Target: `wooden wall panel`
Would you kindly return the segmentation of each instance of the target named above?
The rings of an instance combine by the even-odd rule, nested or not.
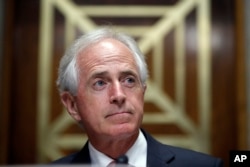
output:
[[[10,56],[12,53],[12,48],[7,46],[12,44],[12,41],[11,36],[8,37],[3,34],[13,34],[13,4],[12,0],[9,1],[4,3],[2,1],[2,8],[9,9],[7,10],[2,11],[4,18],[2,18],[3,23],[2,31],[3,29],[2,36],[2,43],[3,45],[1,49],[2,53],[1,54],[1,66],[0,64],[1,69],[0,88],[1,93],[0,94],[0,143],[0,147],[2,151],[0,153],[0,164],[4,164],[7,163],[8,154],[9,150],[8,145],[9,141],[9,124],[10,124],[9,120],[10,112],[9,114],[10,108],[10,103],[11,99],[10,94],[11,91],[10,86],[11,71],[12,63],[11,65],[12,60],[12,56]]]
[[[35,148],[36,142],[36,96],[37,74],[37,61],[38,53],[37,55],[38,37],[38,21],[39,1],[6,1],[6,21],[4,39],[5,37],[4,46],[4,59],[6,59],[4,66],[8,66],[3,71],[5,76],[4,81],[4,85],[7,86],[3,88],[8,94],[3,94],[4,102],[8,103],[1,112],[8,113],[7,119],[8,125],[0,128],[8,129],[7,141],[5,145],[7,149],[4,162],[10,164],[19,164],[36,163],[35,158],[36,152]]]
[[[248,46],[248,44],[246,38],[247,34],[249,34],[248,30],[247,29],[247,23],[243,22],[248,19],[246,14],[245,13],[247,12],[241,12],[245,9],[247,9],[247,4],[244,4],[248,1],[237,1],[235,2],[236,10],[236,17],[235,15],[236,20],[235,37],[236,41],[239,41],[236,44],[236,53],[237,57],[236,62],[236,69],[235,73],[236,75],[235,79],[236,83],[236,97],[237,123],[237,134],[238,138],[237,147],[240,149],[248,149],[250,148],[249,137],[250,132],[249,131],[248,121],[250,121],[249,118],[249,111],[247,111],[247,89],[249,89],[249,85],[247,83],[247,73],[249,77],[249,75],[247,72],[247,67],[249,64],[247,65],[247,57],[249,57],[249,55],[247,55],[247,48],[244,47]]]
[[[237,26],[236,25],[237,21],[235,16],[236,14],[235,1],[218,1],[214,0],[212,4],[212,13],[213,31],[212,35],[213,57],[213,65],[212,69],[213,83],[212,101],[213,105],[213,117],[212,121],[213,129],[212,141],[214,155],[219,156],[223,158],[225,162],[225,166],[228,166],[229,158],[228,154],[229,150],[239,149],[238,145],[239,137],[239,133],[245,133],[243,132],[239,132],[237,120],[238,116],[239,109],[237,104],[238,98],[237,94],[239,93],[237,87],[238,82],[237,75],[237,63],[242,55],[238,54],[237,45],[242,41],[237,37],[236,30]],[[244,83],[242,87],[244,90]]]

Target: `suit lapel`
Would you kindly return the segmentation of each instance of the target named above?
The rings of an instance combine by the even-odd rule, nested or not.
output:
[[[144,134],[147,141],[147,167],[156,167],[154,166],[160,167],[164,167],[168,166],[170,162],[174,159],[175,156],[174,153],[173,153],[166,148],[166,146],[157,141],[151,136],[149,134],[142,130]]]
[[[91,162],[89,151],[88,144],[88,142],[86,142],[86,143],[80,152],[78,152],[72,161],[73,164],[90,164]]]
[[[154,166],[161,167],[167,167],[172,160],[174,160],[175,154],[170,151],[166,148],[166,146],[157,141],[151,136],[146,132],[143,129],[142,131],[147,141],[147,167],[156,167]],[[86,143],[80,152],[78,152],[74,158],[73,158],[71,163],[76,164],[90,164],[91,162],[88,145],[88,142],[86,142]]]

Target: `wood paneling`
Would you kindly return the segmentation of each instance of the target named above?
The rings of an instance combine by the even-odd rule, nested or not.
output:
[[[6,2],[5,1],[3,8],[5,8],[4,14],[5,18],[3,19],[4,23],[3,30],[3,45],[2,49],[3,57],[1,57],[2,61],[1,62],[2,64],[0,65],[2,74],[0,76],[1,76],[0,83],[1,81],[0,87],[1,85],[0,91],[1,89],[0,98],[0,147],[2,151],[0,153],[0,164],[4,164],[7,163],[8,154],[9,150],[8,145],[9,141],[9,126],[10,122],[9,120],[10,112],[9,114],[10,108],[10,101],[11,99],[10,94],[11,90],[10,83],[11,76],[12,58],[12,48],[8,46],[12,46],[12,35],[8,36],[4,35],[5,34],[13,34],[13,1],[11,0]]]
[[[212,78],[213,76],[212,82],[213,90],[212,88],[213,117],[212,122],[213,130],[212,141],[213,151],[214,155],[222,157],[225,162],[225,166],[228,166],[229,159],[229,151],[237,148],[238,137],[237,120],[237,106],[236,83],[237,81],[235,77],[236,71],[236,61],[239,55],[236,55],[237,48],[235,47],[237,42],[235,37],[235,22],[236,24],[235,15],[235,5],[233,1],[218,1],[214,0],[212,4],[212,21],[213,25],[212,30],[212,53],[213,57]]]
[[[8,139],[6,145],[7,147],[6,158],[5,162],[10,163],[8,164],[17,163],[29,164],[35,163],[36,147],[35,136],[36,138],[36,102],[37,68],[37,59],[38,55],[37,51],[38,41],[38,23],[39,1],[14,1],[11,5],[9,0],[6,4],[10,4],[7,9],[6,17],[6,22],[12,22],[6,25],[5,42],[5,58],[9,67],[4,71],[4,75],[6,75],[4,82],[6,87],[4,88],[7,92],[3,97],[8,103],[3,111],[8,114],[8,126],[2,127],[8,130]]]
[[[243,149],[249,148],[247,145],[247,139],[250,132],[247,131],[247,118],[248,120],[247,111],[247,101],[246,99],[247,93],[246,75],[247,77],[246,64],[246,57],[249,55],[246,55],[245,42],[246,30],[244,20],[246,20],[243,12],[245,8],[244,5],[245,5],[243,1],[236,1],[236,15],[235,38],[237,42],[236,45],[236,54],[234,55],[237,55],[236,62],[235,76],[236,86],[236,91],[235,89],[237,100],[236,98],[237,122],[237,132],[238,140],[237,145],[239,149]]]

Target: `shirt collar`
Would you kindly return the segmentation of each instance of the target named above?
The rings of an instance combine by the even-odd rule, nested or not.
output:
[[[140,129],[138,137],[134,144],[132,146],[127,152],[126,155],[128,156],[129,162],[127,162],[131,165],[136,166],[146,166],[147,148],[147,143],[145,138]],[[106,166],[111,162],[114,160],[112,159],[101,152],[95,149],[93,145],[89,142],[89,149],[91,161],[94,166]]]
[[[128,156],[129,160],[129,164],[133,166],[146,166],[147,150],[147,142],[144,135],[143,134],[140,129],[139,135],[137,139],[131,148],[127,151],[126,155]]]
[[[114,159],[112,159],[101,152],[95,149],[93,145],[89,142],[88,141],[90,155],[91,161],[91,166],[108,166],[110,162],[114,161],[112,160]]]

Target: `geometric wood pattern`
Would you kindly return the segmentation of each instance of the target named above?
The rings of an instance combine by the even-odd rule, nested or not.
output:
[[[167,144],[180,146],[208,153],[210,152],[210,138],[211,96],[211,80],[210,17],[210,0],[180,0],[176,4],[163,6],[123,5],[108,5],[102,6],[98,5],[79,5],[70,0],[43,0],[41,3],[41,16],[39,50],[38,97],[38,128],[37,133],[38,137],[38,162],[44,162],[48,159],[55,159],[64,155],[64,150],[73,150],[80,149],[86,139],[85,133],[66,133],[67,129],[76,124],[66,111],[60,111],[55,118],[52,119],[52,109],[51,99],[55,81],[52,75],[55,71],[53,65],[55,58],[53,52],[56,42],[63,42],[63,47],[61,52],[78,36],[90,31],[110,22],[117,29],[126,32],[135,37],[142,52],[146,55],[150,70],[150,76],[147,82],[147,91],[145,97],[145,112],[143,122],[143,126],[151,131],[156,138],[162,142]],[[64,18],[63,41],[58,41],[55,37],[55,28],[56,16],[55,11],[58,11]],[[194,12],[195,24],[193,27],[187,26],[187,17]],[[195,87],[192,91],[188,90],[187,78],[192,75],[195,79],[190,83],[194,83]],[[187,47],[195,56],[195,62],[190,65],[188,61]],[[192,106],[187,107],[187,101],[191,98],[195,99]],[[102,20],[108,20],[105,24]],[[145,18],[148,18],[145,25]],[[193,71],[187,69],[193,68]]]

